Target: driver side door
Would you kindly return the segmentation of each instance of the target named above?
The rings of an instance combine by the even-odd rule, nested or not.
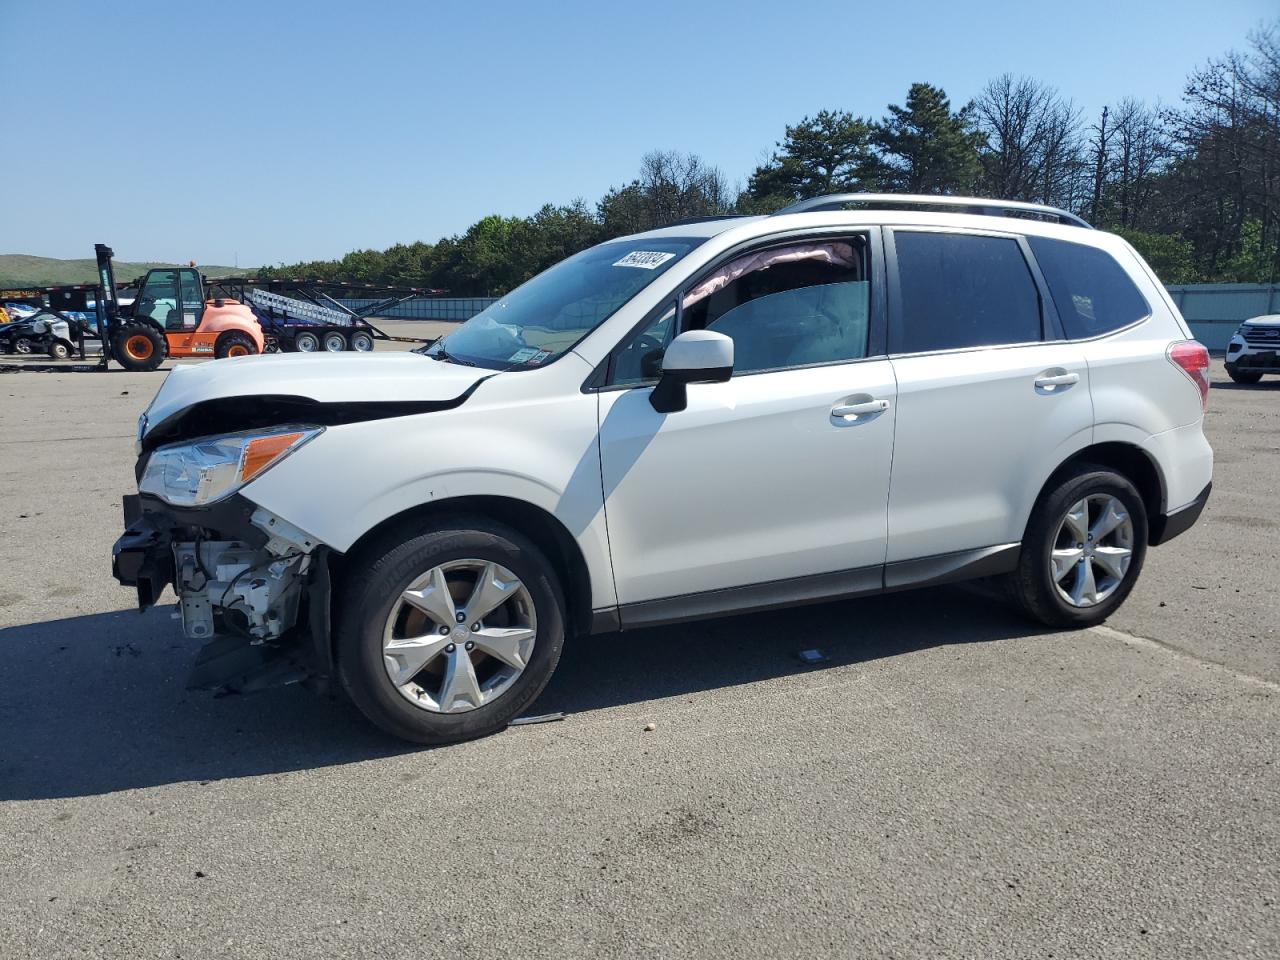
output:
[[[874,277],[870,234],[856,242],[862,264],[833,275],[831,284],[807,262],[792,288],[784,281],[783,258],[773,258],[767,291],[751,266],[715,290],[721,307],[700,315],[706,329],[723,331],[735,341],[735,370],[729,382],[689,385],[687,409],[668,414],[655,412],[650,400],[662,346],[679,329],[699,325],[695,310],[686,307],[691,288],[653,315],[616,353],[609,383],[599,392],[600,444],[605,512],[622,624],[632,626],[875,590],[881,585],[886,548],[888,494],[896,395],[893,371],[870,331],[883,312],[883,293]],[[842,407],[881,400],[884,408],[874,414],[844,416]]]

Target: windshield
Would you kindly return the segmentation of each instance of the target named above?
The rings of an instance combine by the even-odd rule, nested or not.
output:
[[[669,239],[632,239],[601,244],[571,257],[536,276],[484,310],[429,348],[426,355],[496,369],[538,367],[554,361],[696,246],[704,238],[673,238]]]

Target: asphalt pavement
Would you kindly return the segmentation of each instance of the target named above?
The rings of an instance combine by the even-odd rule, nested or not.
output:
[[[163,374],[0,373],[0,916],[0,958],[369,956],[564,957],[1272,957],[1280,956],[1280,635],[1280,377],[1244,389],[1228,382],[1217,363],[1206,429],[1218,455],[1213,497],[1199,525],[1150,555],[1139,587],[1106,627],[1070,634],[1035,629],[982,588],[951,587],[583,640],[572,645],[534,713],[565,711],[566,719],[448,748],[419,750],[382,737],[349,706],[292,688],[223,699],[183,689],[194,651],[165,605],[140,616],[109,573],[110,545],[121,530],[119,496],[132,489],[133,427]],[[821,647],[830,661],[807,668],[795,656],[802,647]]]

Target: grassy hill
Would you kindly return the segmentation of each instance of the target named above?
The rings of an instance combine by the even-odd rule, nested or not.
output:
[[[0,288],[35,287],[96,282],[96,262],[92,259],[58,259],[16,254],[0,254]],[[165,263],[133,263],[118,260],[114,262],[117,282],[125,282],[141,275],[151,268],[185,265]],[[251,275],[255,269],[199,264],[199,270],[208,276]]]

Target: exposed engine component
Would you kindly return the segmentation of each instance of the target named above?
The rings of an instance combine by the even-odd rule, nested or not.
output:
[[[239,540],[203,540],[174,542],[175,583],[185,634],[194,639],[209,639],[217,633],[239,633],[259,642],[279,638],[296,620],[302,584],[317,542],[302,531],[265,510],[256,511],[250,521],[269,537],[265,546],[256,549]]]

